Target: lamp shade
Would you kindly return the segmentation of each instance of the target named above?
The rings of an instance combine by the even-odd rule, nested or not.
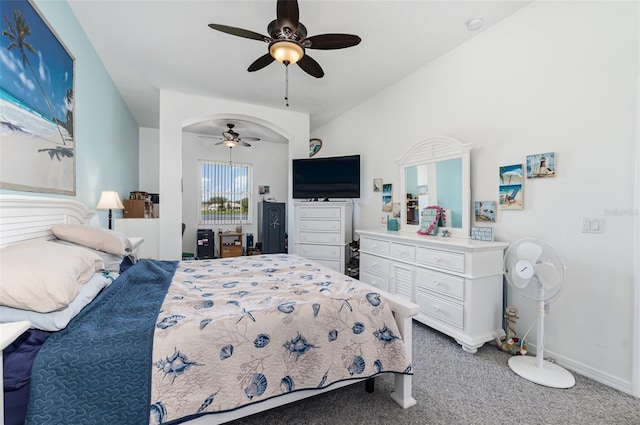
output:
[[[96,209],[124,209],[124,205],[122,203],[120,199],[117,191],[112,190],[102,191],[101,197],[97,206],[96,205]]]

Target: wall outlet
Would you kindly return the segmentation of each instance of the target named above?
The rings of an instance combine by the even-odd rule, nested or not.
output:
[[[583,217],[582,222],[582,233],[586,233],[603,234],[604,232],[604,226],[605,222],[604,218],[597,218]]]

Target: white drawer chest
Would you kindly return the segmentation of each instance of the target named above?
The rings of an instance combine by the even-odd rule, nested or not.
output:
[[[345,268],[348,252],[348,246],[352,239],[352,214],[353,206],[351,202],[294,202],[294,211],[297,236],[296,243],[296,254],[311,259],[341,273],[345,273]]]
[[[466,352],[474,353],[486,342],[505,335],[502,328],[503,308],[503,255],[508,243],[498,242],[483,242],[452,237],[422,236],[413,233],[393,232],[381,230],[357,230],[360,237],[360,280],[386,291],[404,296],[420,306],[420,313],[413,318],[454,338]]]

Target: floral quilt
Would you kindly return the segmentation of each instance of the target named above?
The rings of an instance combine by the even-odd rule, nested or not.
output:
[[[411,364],[389,306],[373,288],[296,255],[275,254],[214,260],[184,261],[179,265],[161,308],[155,330],[153,353],[150,423],[157,424],[205,414],[230,410],[293,391],[326,387],[338,381],[370,377],[383,372],[411,373]]]

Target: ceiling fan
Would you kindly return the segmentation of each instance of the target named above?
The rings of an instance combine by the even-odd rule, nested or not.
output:
[[[239,133],[233,130],[235,124],[231,123],[227,123],[228,130],[221,133],[223,137],[209,136],[198,136],[204,138],[210,138],[222,140],[214,145],[219,145],[223,144],[227,147],[232,148],[239,145],[248,147],[252,146],[244,140],[253,141],[258,141],[261,139],[254,137],[247,137],[241,138]]]
[[[268,53],[260,57],[249,66],[248,71],[252,72],[262,69],[276,60],[286,66],[297,63],[305,72],[314,77],[319,78],[324,77],[324,72],[318,63],[305,53],[306,49],[331,50],[351,47],[360,43],[361,39],[357,35],[345,34],[324,34],[307,37],[307,29],[299,20],[299,9],[297,0],[277,0],[276,19],[270,22],[267,28],[269,35],[267,36],[249,30],[218,24],[209,24],[210,28],[233,35],[268,43]]]

